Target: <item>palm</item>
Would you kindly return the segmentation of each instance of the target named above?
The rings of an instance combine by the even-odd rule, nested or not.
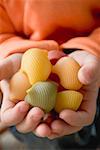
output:
[[[72,57],[80,64],[81,68],[78,74],[78,77],[79,79],[84,85],[81,90],[84,96],[82,103],[79,110],[76,112],[75,112],[71,110],[66,110],[62,111],[59,115],[59,119],[52,122],[51,125],[51,134],[49,137],[49,138],[53,138],[65,135],[71,134],[78,131],[85,126],[90,124],[93,122],[96,110],[96,101],[98,93],[98,88],[97,83],[100,79],[100,73],[98,70],[100,63],[99,59],[92,55],[87,52],[83,51],[77,51],[72,53],[68,56]],[[40,124],[36,130],[37,134],[40,134],[40,136],[42,132],[43,125]]]

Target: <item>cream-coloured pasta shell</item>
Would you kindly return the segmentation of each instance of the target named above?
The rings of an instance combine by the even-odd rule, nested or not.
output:
[[[26,90],[28,90],[31,86],[26,75],[20,71],[15,74],[14,75],[11,79],[10,82],[10,100],[14,102],[16,102],[20,100],[24,100],[24,96],[25,97],[27,93],[26,94]]]
[[[79,92],[71,90],[67,90],[65,91],[60,92],[57,94],[57,98],[55,107],[55,111],[59,113],[63,110],[66,109],[70,109],[76,111],[79,107],[82,101],[83,97],[83,95]]]
[[[59,76],[61,85],[65,88],[68,89],[73,90],[77,90],[81,88],[82,86],[82,85],[78,79],[78,72],[80,68],[80,66],[73,58],[69,57],[62,57],[62,58],[58,60],[56,64],[53,66],[52,71],[52,72],[57,74]]]
[[[56,99],[57,91],[57,85],[55,83],[51,82],[38,82],[34,84],[27,92],[28,93],[26,97],[25,98],[25,99],[30,105],[35,106],[42,108],[45,112],[49,112],[54,108]]]
[[[22,56],[21,70],[26,73],[29,79],[29,81],[31,85],[39,81],[43,81],[47,80],[48,77],[51,72],[51,68],[52,66],[48,58],[48,51],[46,50],[35,48],[31,48],[33,49],[30,49],[24,53],[23,58]]]

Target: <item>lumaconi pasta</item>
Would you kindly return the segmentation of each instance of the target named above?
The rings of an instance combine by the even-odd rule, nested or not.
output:
[[[30,85],[27,75],[26,77],[26,74],[22,73],[24,72],[19,71],[15,74],[14,75],[11,79],[10,82],[10,100],[14,101],[15,102],[19,101],[20,100],[24,100],[24,98],[26,95],[27,94],[26,91],[27,90],[31,87],[31,83]]]
[[[50,62],[49,57],[52,55],[48,55],[48,51],[46,50],[36,48],[32,48],[27,51],[23,54],[20,70],[11,78],[10,83],[10,100],[15,101],[13,102],[18,102],[18,100],[22,100],[25,99],[30,105],[34,107],[35,106],[42,108],[46,113],[51,111],[53,108],[58,113],[64,109],[71,109],[76,111],[79,107],[82,101],[83,97],[81,93],[76,90],[79,90],[82,86],[82,85],[78,79],[78,72],[80,68],[80,66],[73,58],[66,56],[64,56],[64,53],[60,59],[61,52],[57,51],[57,54],[53,52],[56,56],[50,58],[54,58],[56,57],[58,58],[56,63],[55,64],[55,65]],[[54,82],[49,78],[52,73],[56,74],[59,78],[60,80],[60,84],[55,78]],[[59,86],[63,86],[63,91],[59,92]]]
[[[54,66],[53,65],[52,72],[57,74],[59,76],[61,85],[65,88],[68,89],[72,90],[76,90],[80,89],[82,85],[78,79],[78,72],[80,68],[79,64],[72,58],[70,57],[64,57],[60,58]]]
[[[30,84],[33,84],[39,81],[43,81],[47,80],[47,79],[51,72],[51,68],[52,66],[48,58],[48,52],[46,50],[35,48],[31,49],[30,49],[24,53],[23,58],[22,56],[21,70],[26,73],[29,79]]]
[[[71,90],[68,90],[60,92],[57,94],[57,101],[56,99],[55,109],[57,113],[58,111],[58,113],[65,109],[70,109],[76,111],[79,107],[82,101],[83,97],[83,96],[80,92]]]
[[[46,112],[50,112],[55,106],[57,91],[57,84],[56,84],[52,82],[47,82],[48,81],[44,82],[38,82],[33,85],[27,92],[27,96],[25,98],[26,101],[33,106],[37,106],[41,108]]]

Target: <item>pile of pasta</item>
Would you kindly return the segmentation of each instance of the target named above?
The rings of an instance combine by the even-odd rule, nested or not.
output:
[[[35,107],[40,107],[46,113],[47,113],[53,110],[58,113],[65,109],[70,109],[76,111],[80,107],[83,97],[83,96],[79,90],[81,89],[82,85],[78,79],[78,72],[80,68],[80,66],[74,59],[70,57],[65,55],[60,58],[53,64],[51,60],[49,59],[48,54],[49,53],[47,50],[36,48],[31,48],[24,53],[22,57],[21,66],[18,72],[14,74],[10,81],[10,100],[16,103],[21,100],[24,100],[32,106]]]

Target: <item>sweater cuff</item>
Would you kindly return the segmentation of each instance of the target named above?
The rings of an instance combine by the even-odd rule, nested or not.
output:
[[[87,51],[91,53],[97,57],[99,57],[100,59],[100,44],[99,44],[89,37],[76,37],[78,38],[74,38],[68,41],[60,46],[61,49],[78,49]]]

